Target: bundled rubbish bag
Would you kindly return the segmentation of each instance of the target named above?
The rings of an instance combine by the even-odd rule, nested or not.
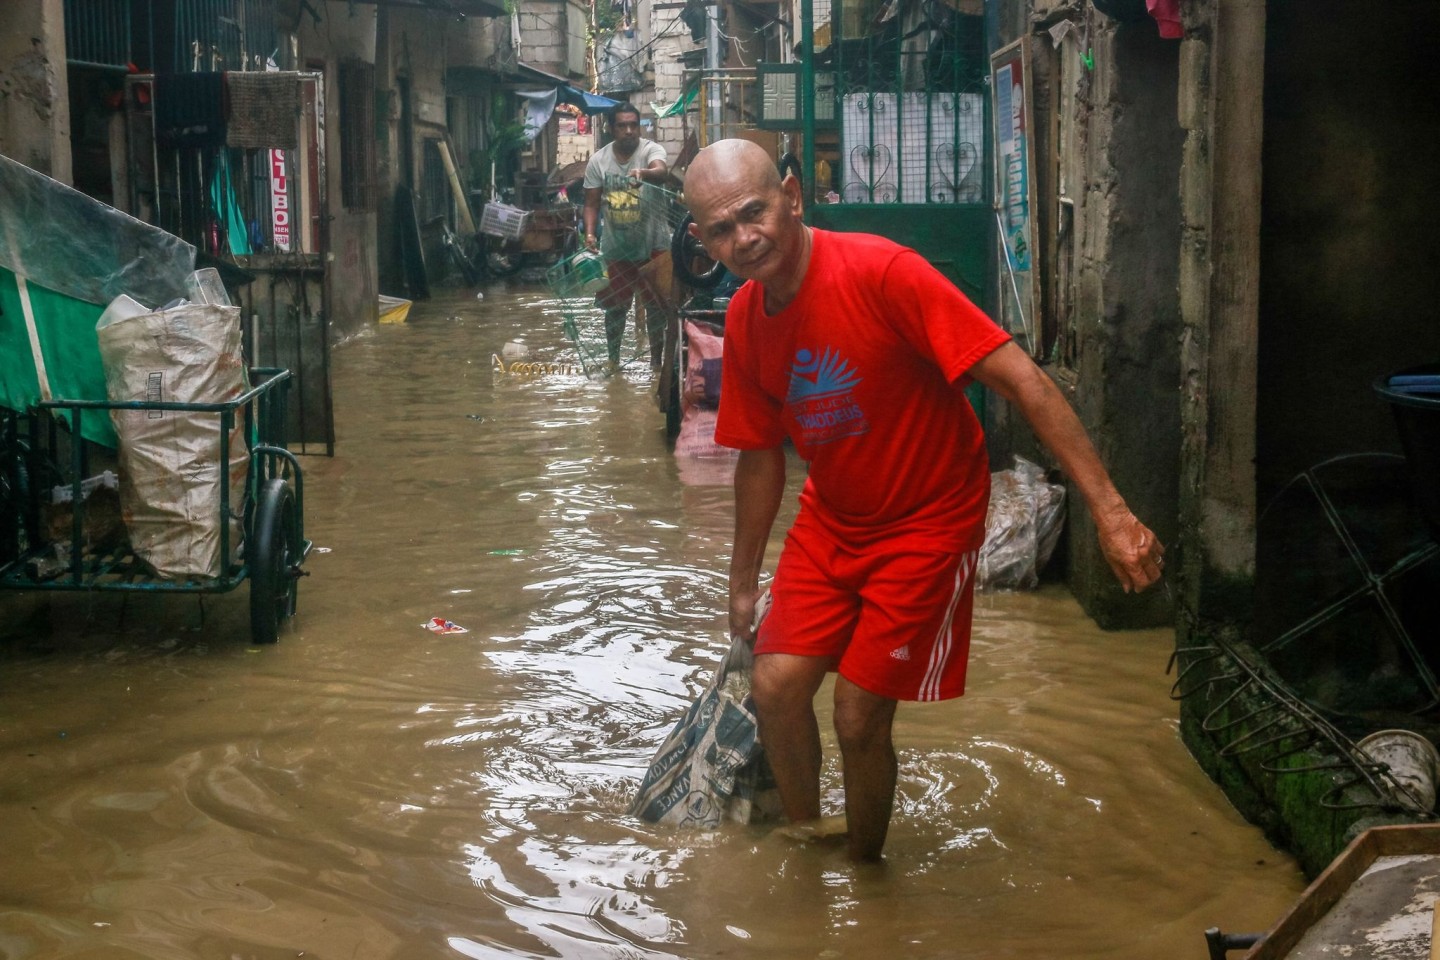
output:
[[[757,721],[751,691],[752,649],[742,638],[736,638],[710,681],[659,748],[628,812],[646,821],[680,826],[712,828],[726,820],[747,823],[780,818],[780,802],[773,778],[758,737]],[[756,625],[768,609],[768,591],[757,607]]]
[[[992,473],[985,541],[980,551],[977,573],[977,586],[981,589],[1032,589],[1038,585],[1038,576],[1054,551],[1064,520],[1065,486],[1046,482],[1044,471],[1035,464],[1016,455],[1014,469]]]
[[[228,463],[221,465],[221,414],[149,409],[123,409],[110,412],[118,439],[121,504],[127,532],[136,556],[163,578],[219,577],[239,555],[249,458],[240,411],[230,432]],[[173,308],[127,316],[96,327],[109,400],[219,404],[237,399],[249,388],[241,350],[239,308],[205,304],[185,304]],[[229,483],[229,557],[221,557],[221,489]]]

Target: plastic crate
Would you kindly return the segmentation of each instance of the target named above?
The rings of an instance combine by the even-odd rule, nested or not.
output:
[[[484,206],[479,227],[479,232],[512,240],[518,240],[524,232],[529,215],[528,211],[504,204],[492,202]]]

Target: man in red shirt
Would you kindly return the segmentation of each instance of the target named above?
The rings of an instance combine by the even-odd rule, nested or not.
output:
[[[1019,409],[1088,503],[1104,554],[1125,590],[1142,590],[1160,578],[1165,548],[1125,505],[1068,402],[1028,355],[917,253],[875,236],[826,232],[804,225],[799,181],[780,178],[768,154],[748,141],[727,140],[703,149],[687,172],[686,201],[696,221],[690,230],[711,255],[748,283],[734,295],[728,312],[717,441],[741,450],[735,475],[736,533],[729,577],[729,629],[756,642],[753,688],[761,736],[790,821],[818,819],[821,748],[813,698],[828,671],[836,671],[834,722],[842,754],[849,850],[855,860],[879,859],[888,828],[897,777],[891,728],[897,701],[950,699],[963,693],[977,552],[983,541],[990,475],[980,426],[962,391],[975,379]],[[755,638],[750,633],[765,548],[784,491],[786,437],[809,466],[800,511],[786,538],[772,586],[773,606]]]

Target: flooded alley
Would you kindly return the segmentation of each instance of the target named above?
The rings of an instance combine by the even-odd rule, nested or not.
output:
[[[762,826],[695,832],[649,826],[623,812],[653,752],[723,653],[731,488],[676,467],[643,368],[600,382],[569,372],[508,375],[491,364],[507,340],[524,342],[533,361],[568,362],[567,342],[538,290],[493,288],[482,302],[465,292],[415,305],[408,324],[376,327],[335,350],[336,456],[304,458],[306,535],[315,541],[295,620],[273,648],[249,644],[245,590],[204,604],[186,598],[0,597],[0,956],[9,960],[370,958],[1047,958],[1142,960],[1204,958],[1203,929],[1261,930],[1275,920],[1304,886],[1297,867],[1241,818],[1183,748],[1165,666],[1174,642],[1170,630],[1101,633],[1062,588],[979,596],[967,696],[952,702],[902,707],[897,717],[900,787],[883,868],[854,868],[838,848],[802,845]],[[841,809],[826,687],[821,697],[826,812]],[[802,468],[794,461],[779,531],[794,509]],[[440,636],[421,627],[438,616],[469,630]]]

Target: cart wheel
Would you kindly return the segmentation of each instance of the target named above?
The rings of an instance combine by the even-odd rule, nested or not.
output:
[[[5,564],[18,558],[21,552],[22,541],[21,536],[23,518],[29,515],[28,475],[22,458],[17,456],[0,461],[0,564]]]
[[[802,169],[799,159],[792,153],[787,152],[781,155],[777,162],[779,174],[782,179],[791,173],[803,183]]]
[[[679,389],[681,377],[679,373],[673,372],[664,391],[665,395],[663,399],[664,404],[665,428],[667,440],[673,441],[677,438],[680,431],[682,412]]]
[[[701,243],[689,234],[688,227],[693,221],[693,216],[687,214],[674,231],[671,242],[672,268],[676,277],[687,285],[696,289],[709,290],[717,286],[725,273],[723,266],[718,260],[707,270],[697,273],[690,269],[691,262],[697,258],[709,259]]]
[[[298,562],[300,546],[295,539],[295,508],[293,494],[283,479],[273,478],[264,483],[260,491],[249,548],[250,598],[252,641],[257,644],[275,643],[279,638],[279,625],[295,613],[298,580],[294,568]]]

